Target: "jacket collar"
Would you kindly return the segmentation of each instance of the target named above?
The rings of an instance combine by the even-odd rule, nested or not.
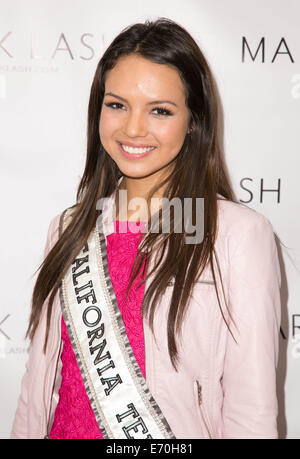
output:
[[[115,212],[115,200],[117,191],[123,179],[123,175],[117,182],[117,186],[111,195],[105,198],[103,202],[104,202],[102,210],[102,225],[103,233],[106,237],[114,232],[114,221],[116,217]]]

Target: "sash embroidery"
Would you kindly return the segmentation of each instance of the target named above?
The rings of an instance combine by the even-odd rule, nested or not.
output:
[[[127,439],[175,438],[166,419],[151,394],[137,362],[128,339],[122,317],[113,289],[108,270],[105,235],[95,229],[91,233],[85,245],[71,265],[61,284],[60,293],[63,315],[88,396],[98,424],[104,438]],[[67,224],[67,219],[70,215],[67,208],[61,216],[60,227],[60,235]]]

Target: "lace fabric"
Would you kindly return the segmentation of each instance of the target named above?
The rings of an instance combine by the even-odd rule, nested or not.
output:
[[[140,231],[145,222],[135,223],[135,229],[131,227],[131,222],[114,221],[114,233],[107,236],[107,248],[108,266],[114,290],[123,319],[127,335],[136,359],[145,378],[145,360],[143,322],[141,310],[144,293],[144,283],[138,288],[139,284],[146,274],[146,268],[145,264],[133,283],[126,300],[126,290],[129,280],[131,269],[138,250],[138,246],[142,236]],[[50,435],[51,439],[102,439],[103,437],[90,404],[76,359],[68,334],[66,325],[62,317],[62,331],[63,349],[61,357],[62,361],[62,381],[59,393],[59,402],[56,409],[54,420]]]

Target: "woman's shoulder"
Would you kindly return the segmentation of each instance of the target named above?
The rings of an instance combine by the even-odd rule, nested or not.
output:
[[[63,218],[66,218],[67,222],[69,221],[72,216],[72,212],[73,213],[76,207],[76,205],[74,205],[63,210],[58,214],[57,214],[50,219],[49,228],[48,226],[47,244],[51,247],[53,247],[57,241],[59,237],[60,232],[60,228],[62,221]]]
[[[273,228],[269,219],[264,215],[258,211],[250,207],[245,204],[229,200],[218,194],[218,233],[220,237],[242,237],[250,233],[256,232],[257,235],[265,233],[268,234],[273,234]]]
[[[257,288],[261,288],[269,283],[270,288],[277,289],[281,281],[281,274],[278,254],[277,241],[274,233],[272,224],[266,216],[242,203],[233,202],[229,200],[218,199],[218,225],[216,243],[217,253],[222,256],[223,261],[231,272],[232,279],[235,279],[236,285],[238,280],[246,288],[251,287],[251,293]]]

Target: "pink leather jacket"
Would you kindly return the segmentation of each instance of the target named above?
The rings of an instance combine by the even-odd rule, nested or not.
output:
[[[219,218],[218,234],[215,246],[222,275],[225,296],[237,327],[231,322],[222,295],[220,295],[224,315],[237,342],[232,338],[220,311],[210,270],[206,269],[194,289],[189,308],[184,320],[179,348],[180,364],[178,373],[174,370],[169,358],[166,327],[168,306],[173,286],[169,286],[162,299],[154,321],[155,340],[148,325],[144,319],[145,356],[147,385],[177,438],[210,438],[215,439],[236,438],[277,438],[276,368],[278,359],[279,333],[281,316],[280,303],[280,291],[281,277],[276,244],[271,223],[261,214],[245,206],[223,200],[218,200]],[[60,299],[58,294],[54,301],[47,352],[42,351],[46,325],[45,308],[31,346],[25,374],[22,380],[21,392],[10,438],[42,438],[50,432],[60,385],[61,317]],[[112,194],[103,212],[104,235],[112,234],[113,228],[111,205],[116,193]],[[49,229],[45,255],[57,241],[59,215],[52,220]],[[217,279],[218,288],[222,292],[219,277]]]

